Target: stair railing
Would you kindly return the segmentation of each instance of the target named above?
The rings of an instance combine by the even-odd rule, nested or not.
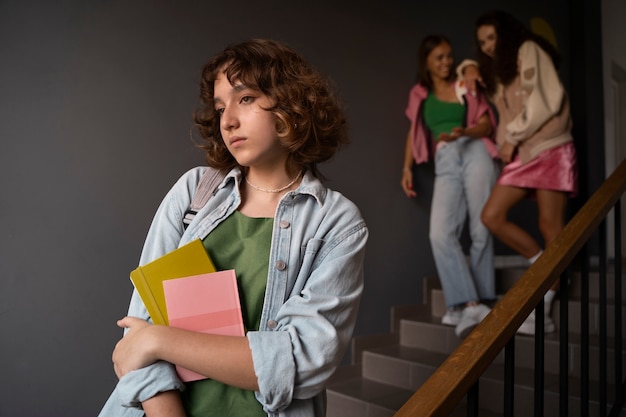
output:
[[[467,394],[468,416],[478,415],[478,380],[500,352],[505,348],[505,369],[513,368],[514,337],[517,329],[536,306],[538,323],[542,327],[543,296],[560,277],[615,206],[614,212],[617,226],[621,223],[619,213],[621,197],[626,190],[626,160],[624,160],[568,223],[554,241],[547,246],[543,254],[506,293],[486,317],[394,415],[396,417],[448,416]],[[619,348],[615,355],[619,368],[616,379],[616,391],[614,404],[618,409],[611,412],[610,416],[617,415],[623,404],[626,384],[622,379],[621,351],[621,300],[616,306],[616,344]],[[505,415],[513,415],[513,373],[505,371]],[[543,390],[535,386],[535,416],[541,416]],[[535,359],[541,361],[543,356],[543,332],[538,332],[537,337]],[[621,232],[616,226],[616,267],[621,264]],[[567,329],[567,306],[561,308],[562,318],[565,312],[565,329]],[[567,331],[561,331],[561,343],[567,343]],[[567,407],[567,391],[562,397],[561,407]],[[567,372],[565,372],[565,382],[560,388],[567,387]],[[583,295],[582,306],[585,315],[585,299]],[[561,415],[567,415],[566,409],[561,408]],[[621,278],[621,272],[616,277],[616,284]],[[583,275],[583,293],[586,280]],[[614,296],[619,300],[621,293]],[[542,370],[544,364],[538,363]],[[567,358],[562,363],[567,364]]]

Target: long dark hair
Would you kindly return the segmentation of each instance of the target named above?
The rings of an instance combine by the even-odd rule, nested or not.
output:
[[[427,62],[428,57],[433,50],[440,45],[445,43],[446,44],[451,45],[449,39],[443,35],[437,34],[426,36],[422,41],[418,49],[418,54],[417,59],[418,63],[417,72],[417,82],[428,88],[430,90],[433,86],[432,78],[428,69]],[[451,70],[448,81],[452,81],[456,74]]]
[[[521,22],[510,14],[500,10],[495,10],[480,15],[475,23],[476,32],[480,26],[493,26],[497,36],[494,59],[488,56],[481,49],[476,38],[478,59],[481,75],[486,85],[487,94],[491,95],[495,92],[498,82],[508,86],[516,77],[518,72],[518,52],[520,47],[524,42],[529,40],[538,44],[552,59],[554,65],[558,70],[561,58],[555,47],[543,37],[532,32]]]

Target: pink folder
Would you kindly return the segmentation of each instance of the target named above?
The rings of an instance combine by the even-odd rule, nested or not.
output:
[[[166,302],[169,325],[178,328],[212,334],[239,336],[244,336],[244,329],[235,271],[231,270],[227,270],[163,281],[163,285]],[[179,377],[185,382],[198,380],[206,377],[181,367],[177,366]]]

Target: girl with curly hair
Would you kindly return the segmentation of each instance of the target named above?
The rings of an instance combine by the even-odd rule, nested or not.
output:
[[[542,253],[542,248],[529,233],[508,219],[510,209],[527,197],[534,198],[538,207],[538,225],[545,244],[552,242],[564,226],[564,213],[568,197],[577,193],[577,159],[571,131],[572,125],[568,98],[557,72],[560,57],[554,46],[544,38],[533,33],[518,20],[504,11],[497,10],[481,15],[476,22],[476,39],[478,47],[479,72],[468,62],[458,67],[470,84],[476,79],[483,84],[499,112],[499,123],[496,134],[500,156],[504,165],[500,176],[482,212],[482,220],[497,238],[533,263]],[[553,332],[556,328],[549,314],[552,301],[558,289],[558,282],[544,296],[544,332]],[[523,334],[535,334],[535,312],[533,312],[517,331]]]
[[[104,416],[258,416],[325,416],[325,385],[341,360],[352,335],[363,286],[363,262],[368,230],[355,204],[322,184],[317,164],[330,159],[347,140],[346,117],[328,79],[285,44],[268,40],[252,40],[227,47],[205,65],[201,79],[201,106],[193,116],[204,139],[207,164],[226,173],[211,199],[199,210],[186,230],[181,222],[197,184],[207,167],[195,167],[183,175],[166,196],[154,217],[139,264],[145,264],[193,240],[200,239],[219,270],[236,269],[246,336],[220,336],[153,325],[136,290],[131,300],[128,316],[117,322],[126,332],[113,351],[114,369],[120,380],[100,415]],[[205,375],[207,379],[183,384],[176,374],[174,364]]]

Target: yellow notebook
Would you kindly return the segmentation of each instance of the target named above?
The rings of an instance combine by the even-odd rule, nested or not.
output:
[[[203,245],[202,241],[198,239],[187,244],[145,265],[138,267],[130,273],[130,277],[154,323],[164,325],[169,325],[163,285],[163,281],[167,280],[208,273],[217,271]]]

